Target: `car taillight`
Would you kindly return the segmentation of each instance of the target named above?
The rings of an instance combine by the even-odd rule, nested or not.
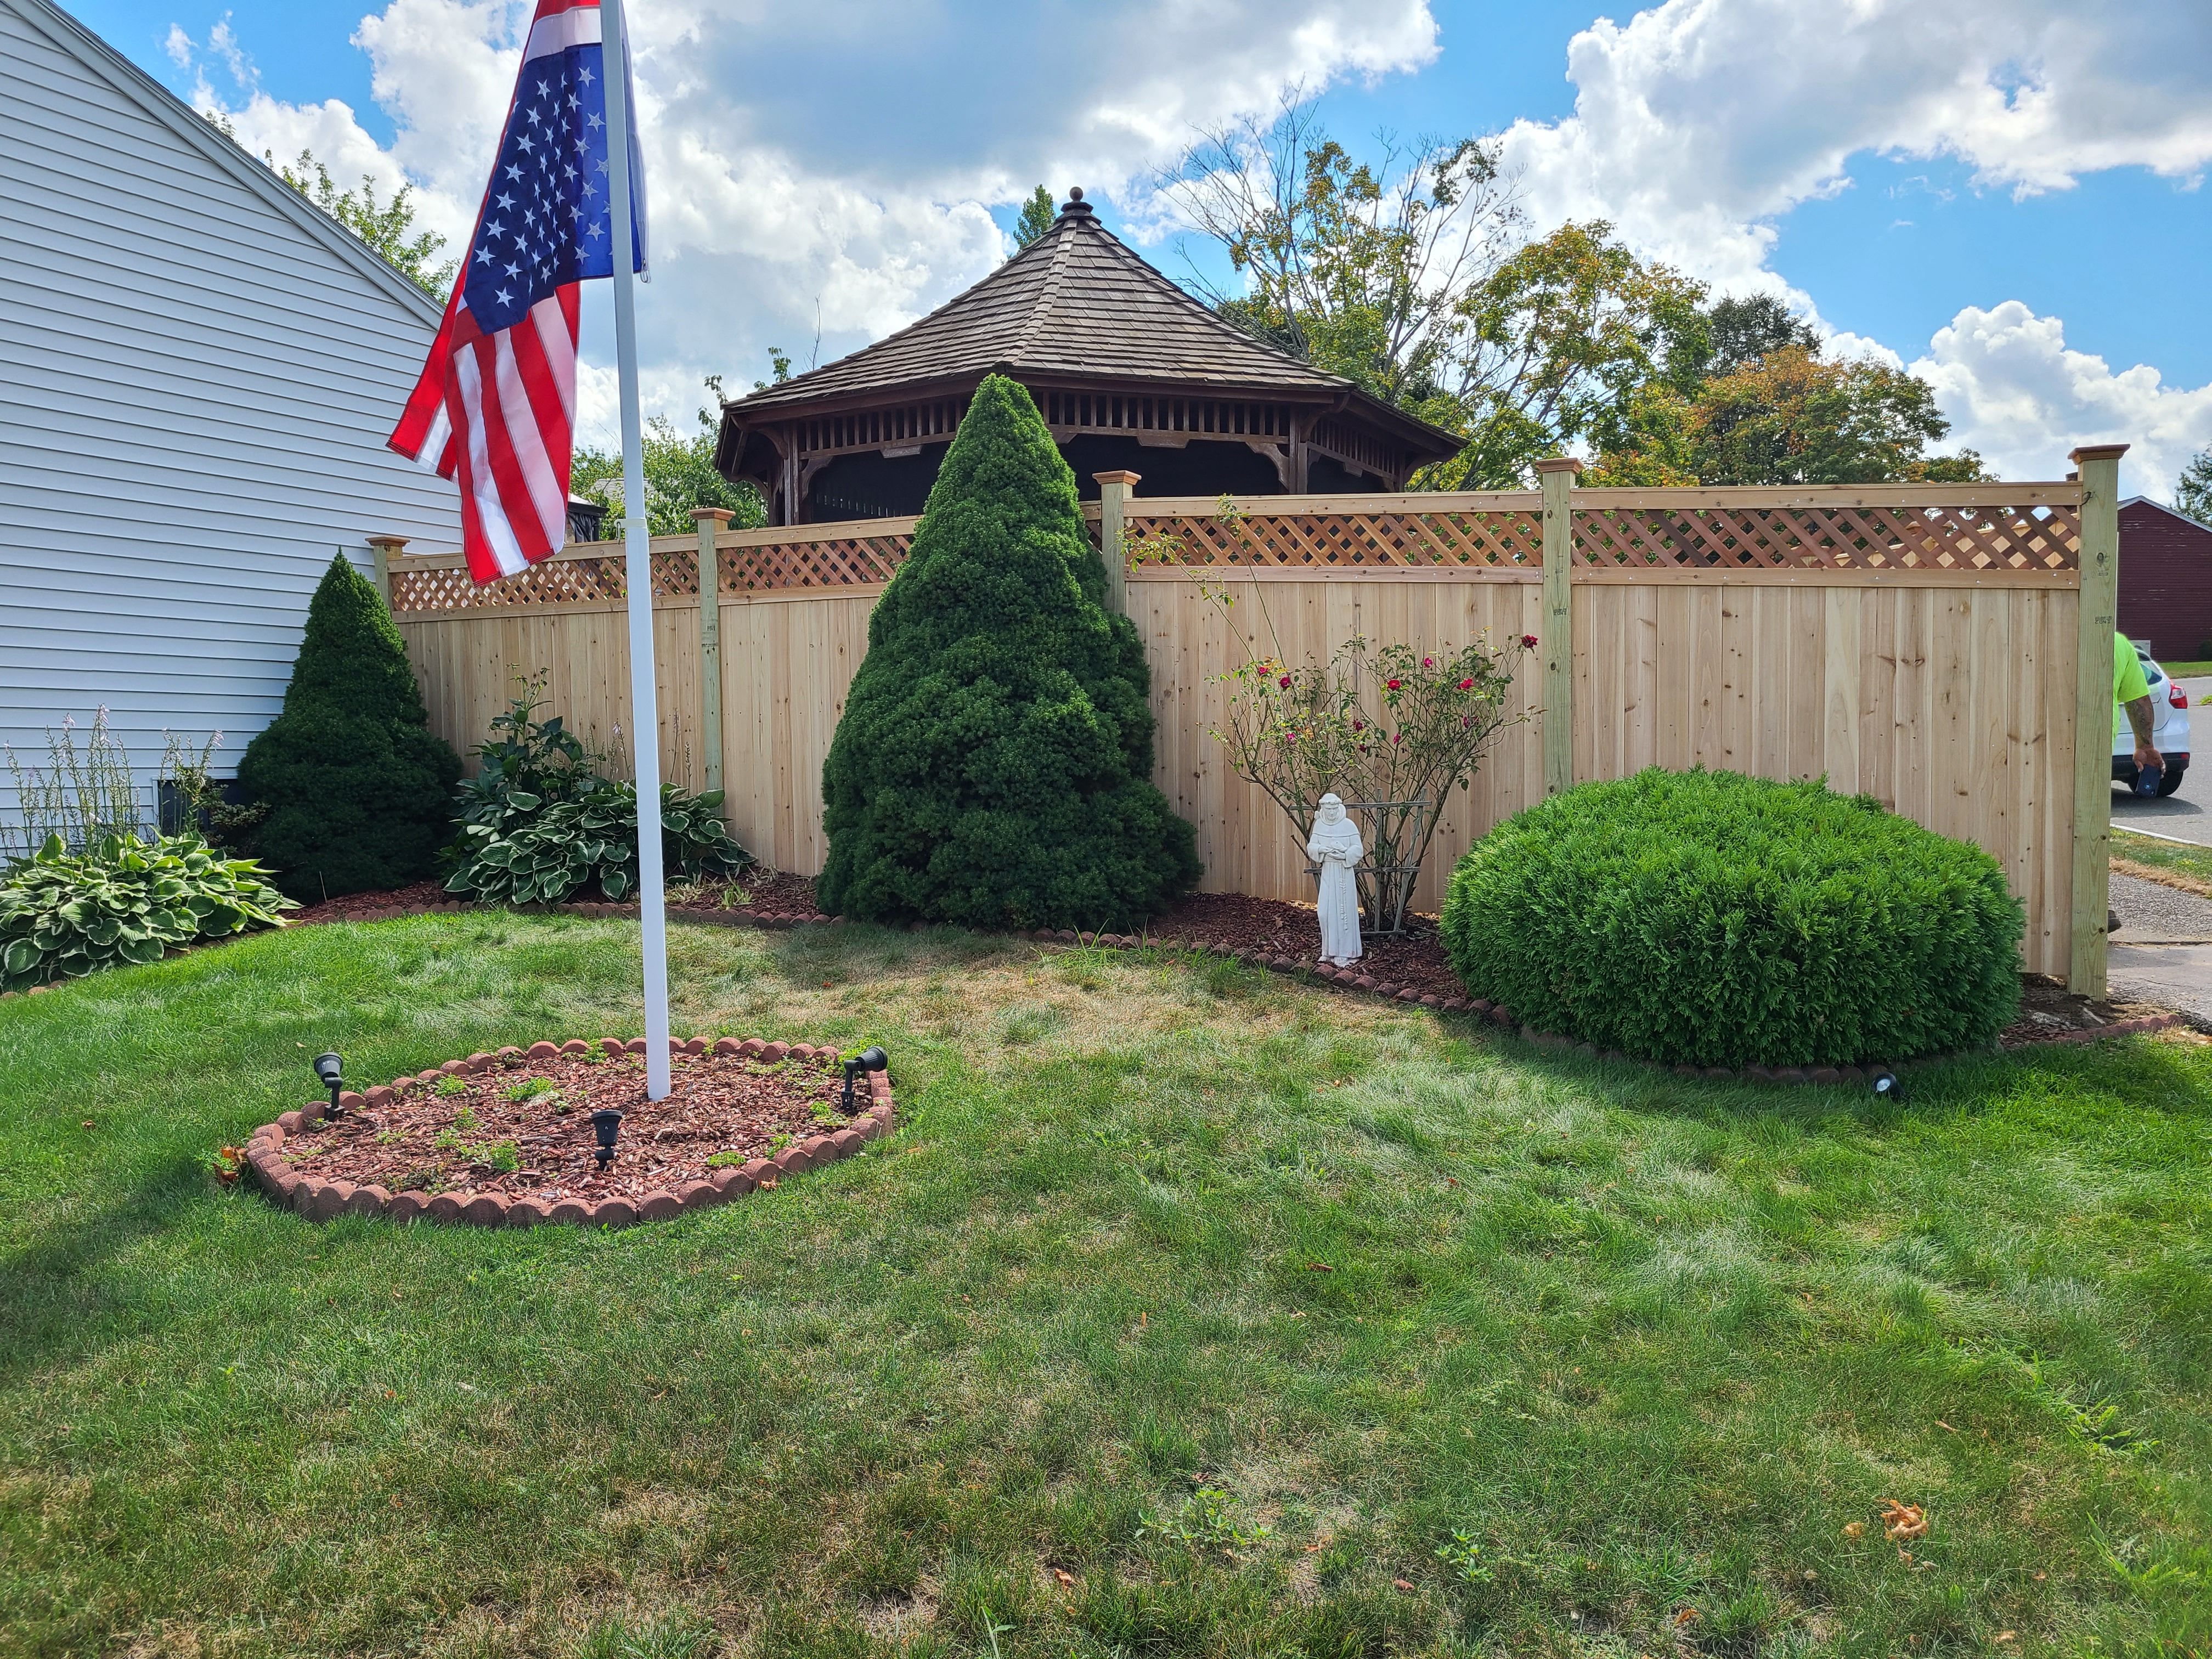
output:
[[[2168,700],[2171,707],[2185,710],[2189,706],[2188,697],[2177,684],[2169,681],[2169,696]]]

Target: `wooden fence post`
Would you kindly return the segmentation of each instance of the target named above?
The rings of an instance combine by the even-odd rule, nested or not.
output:
[[[1130,471],[1109,471],[1093,474],[1101,489],[1101,526],[1100,555],[1106,575],[1108,609],[1118,614],[1127,614],[1125,583],[1127,562],[1124,548],[1124,521],[1127,505],[1141,475]]]
[[[724,738],[719,617],[720,579],[717,535],[735,516],[730,509],[715,507],[696,507],[691,510],[698,534],[697,551],[701,645],[702,726],[705,789],[709,792],[724,790]]]
[[[409,538],[390,534],[375,534],[366,538],[372,554],[374,583],[388,610],[392,608],[394,595],[392,585],[392,562],[404,550]]]
[[[2068,986],[2079,994],[2100,999],[2106,994],[2111,806],[2111,745],[2116,715],[2112,696],[2119,550],[2118,466],[2127,444],[2078,447],[2070,455],[2079,469],[2081,494],[2079,609],[2075,730],[2072,872]]]
[[[1571,787],[1574,782],[1573,638],[1571,574],[1572,554],[1572,489],[1583,463],[1562,456],[1536,462],[1542,485],[1543,635],[1540,644],[1543,662],[1542,750],[1545,793],[1548,798]]]

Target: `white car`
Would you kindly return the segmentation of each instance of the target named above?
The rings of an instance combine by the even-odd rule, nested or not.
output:
[[[2164,771],[2158,786],[2159,796],[2170,796],[2179,789],[2189,763],[2190,733],[2187,695],[2165,674],[2144,645],[2134,645],[2149,687],[2154,716],[2153,741],[2164,760]],[[2137,779],[2132,727],[2123,713],[2116,714],[2116,730],[2112,744],[2112,778],[2133,791]]]

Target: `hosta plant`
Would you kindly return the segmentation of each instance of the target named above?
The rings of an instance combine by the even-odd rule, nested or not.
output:
[[[144,842],[136,836],[110,834],[96,840],[81,854],[70,854],[59,836],[50,836],[40,851],[0,879],[0,988],[17,990],[130,963],[151,963],[178,945],[282,924],[281,912],[299,907],[277,891],[257,861],[226,858],[189,833]]]
[[[547,800],[525,791],[509,790],[498,800],[474,802],[454,851],[459,861],[446,887],[492,903],[562,902],[595,885],[608,900],[622,900],[635,891],[638,882],[636,799],[634,784],[602,782],[574,799]],[[720,818],[721,792],[691,795],[672,785],[663,786],[661,811],[665,866],[672,878],[693,878],[732,873],[750,862],[750,856],[728,833]]]

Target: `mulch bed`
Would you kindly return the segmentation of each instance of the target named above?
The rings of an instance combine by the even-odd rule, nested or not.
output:
[[[319,1101],[259,1127],[244,1152],[230,1152],[282,1203],[317,1221],[348,1212],[497,1225],[626,1225],[710,1206],[853,1153],[896,1126],[888,1074],[862,1073],[851,1116],[842,1110],[842,1079],[835,1049],[753,1039],[671,1040],[672,1092],[659,1103],[647,1100],[643,1040],[570,1040],[477,1054],[362,1093],[342,1093],[337,1118]],[[591,1113],[607,1107],[624,1112],[612,1164],[599,1167]]]
[[[647,1100],[644,1054],[601,1050],[532,1061],[522,1056],[485,1074],[403,1079],[381,1100],[322,1124],[287,1145],[285,1159],[304,1173],[400,1191],[495,1193],[544,1200],[642,1198],[651,1191],[711,1178],[717,1170],[768,1157],[803,1139],[848,1127],[834,1052],[767,1060],[684,1054],[672,1055],[672,1092],[659,1103]],[[616,1158],[604,1172],[596,1164],[591,1113],[604,1107],[623,1111]]]

